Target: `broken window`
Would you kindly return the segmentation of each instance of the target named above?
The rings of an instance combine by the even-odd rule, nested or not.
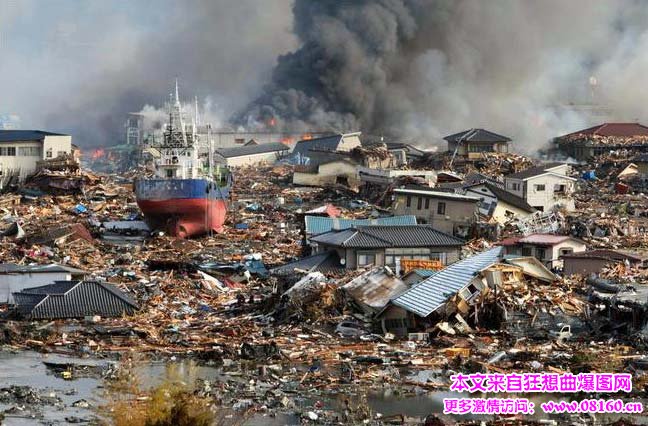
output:
[[[571,248],[562,248],[564,249],[560,249],[559,252],[560,256],[567,255],[573,253],[573,249]]]
[[[52,158],[52,154],[53,155],[52,149],[48,149],[46,152],[46,158]]]
[[[562,184],[556,184],[554,187],[554,193],[562,194],[566,193],[566,185]]]
[[[444,202],[439,202],[437,208],[437,214],[441,215],[445,215],[446,209],[446,203]]]

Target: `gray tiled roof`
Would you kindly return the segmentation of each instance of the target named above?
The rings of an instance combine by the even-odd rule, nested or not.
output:
[[[512,140],[510,138],[502,135],[479,128],[467,130],[454,134],[444,137],[443,139],[450,142],[455,142],[460,139],[465,137],[464,141],[481,142],[507,142]]]
[[[12,293],[19,313],[24,316],[33,319],[81,318],[85,316],[98,315],[105,317],[113,317],[125,314],[132,314],[139,307],[129,295],[108,283],[95,281],[59,281],[54,284],[25,289],[20,292]]]
[[[392,226],[365,226],[339,231],[333,231],[312,237],[311,241],[320,244],[339,247],[364,248],[413,247],[456,246],[460,246],[464,244],[463,240],[437,230],[430,225],[396,225]]]
[[[230,158],[249,155],[273,152],[287,151],[290,149],[285,144],[279,142],[275,143],[267,143],[256,145],[248,145],[236,147],[216,149],[216,153],[226,158]]]
[[[469,284],[478,273],[499,260],[503,247],[496,247],[489,250],[454,263],[435,274],[415,285],[392,301],[393,304],[400,307],[421,317],[426,317],[440,307],[451,297]]]

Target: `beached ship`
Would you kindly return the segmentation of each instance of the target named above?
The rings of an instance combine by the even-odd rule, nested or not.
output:
[[[209,146],[208,158],[204,158],[199,155],[199,144],[195,121],[191,123],[186,122],[179,96],[177,81],[174,94],[168,105],[169,118],[165,128],[162,142],[154,148],[159,154],[155,161],[155,177],[136,179],[134,185],[137,203],[142,211],[146,221],[152,229],[163,229],[173,235],[184,238],[212,232],[221,232],[225,221],[231,181],[228,172],[220,167],[214,170],[211,159],[214,150]]]

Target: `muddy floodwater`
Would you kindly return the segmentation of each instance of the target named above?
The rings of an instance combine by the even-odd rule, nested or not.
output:
[[[98,420],[96,408],[106,404],[104,382],[100,373],[83,374],[70,380],[64,378],[61,372],[52,370],[51,365],[70,363],[97,367],[97,371],[108,370],[118,362],[112,360],[72,357],[55,354],[44,354],[28,351],[0,351],[0,389],[9,389],[16,394],[13,400],[4,394],[0,395],[0,410],[8,410],[2,425],[12,426],[42,424],[85,424]],[[443,398],[461,396],[455,393],[417,389],[403,393],[399,389],[388,388],[370,390],[365,393],[366,403],[373,414],[383,418],[401,414],[410,419],[422,419],[431,414],[441,415],[443,408]],[[216,367],[197,365],[190,361],[150,361],[137,363],[134,370],[143,387],[153,386],[168,377],[168,371],[171,366],[177,375],[208,380],[213,383],[233,379]],[[271,425],[300,424],[300,418],[296,413],[312,410],[315,403],[328,410],[342,412],[344,399],[321,393],[306,394],[294,397],[295,406],[292,412],[272,412],[256,414],[245,421],[245,425]],[[530,398],[538,404],[549,399],[549,395]],[[409,379],[428,379],[418,374]],[[643,424],[648,423],[643,419],[634,419]]]

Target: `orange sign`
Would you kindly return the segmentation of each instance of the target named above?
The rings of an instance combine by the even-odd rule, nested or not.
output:
[[[444,265],[440,261],[436,260],[409,259],[401,259],[400,264],[403,275],[415,269],[423,269],[438,270],[443,269]]]

